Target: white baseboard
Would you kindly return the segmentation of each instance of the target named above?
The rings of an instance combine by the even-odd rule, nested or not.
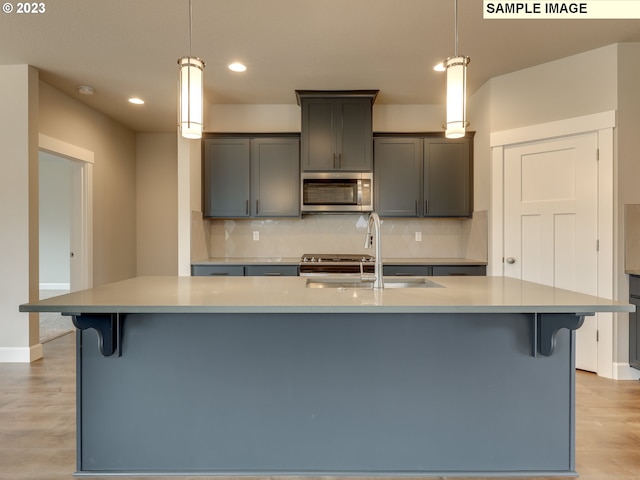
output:
[[[39,289],[42,290],[65,290],[69,291],[70,289],[70,283],[40,283],[39,285]]]
[[[29,363],[37,360],[43,357],[43,349],[42,344],[39,343],[30,347],[0,347],[0,363]]]
[[[613,363],[614,373],[614,380],[640,380],[640,370],[633,368],[627,363]]]

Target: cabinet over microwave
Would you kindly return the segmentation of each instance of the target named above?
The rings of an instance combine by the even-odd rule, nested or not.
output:
[[[303,172],[301,186],[301,213],[333,213],[368,212],[373,210],[373,174],[365,172]]]

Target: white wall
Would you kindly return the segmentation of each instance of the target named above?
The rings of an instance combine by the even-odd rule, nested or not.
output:
[[[39,152],[39,159],[39,283],[50,285],[44,289],[57,285],[60,289],[65,285],[69,289],[70,281],[71,221],[72,183],[71,161],[45,152]]]
[[[0,133],[2,172],[0,179],[0,260],[2,275],[0,282],[0,362],[26,362],[36,360],[42,356],[42,349],[39,343],[38,318],[36,314],[18,313],[19,304],[38,299],[38,119],[38,71],[26,65],[0,66]]]

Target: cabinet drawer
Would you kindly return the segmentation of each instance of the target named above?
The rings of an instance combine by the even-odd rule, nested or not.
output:
[[[486,266],[482,265],[453,265],[449,266],[443,265],[434,265],[432,268],[432,276],[486,276]]]
[[[191,270],[192,276],[244,276],[244,267],[240,265],[232,265],[228,266],[216,265],[192,265]]]
[[[245,267],[245,274],[248,276],[298,276],[298,266],[290,265],[250,265]]]
[[[430,276],[430,267],[426,265],[383,265],[383,274],[386,276]]]

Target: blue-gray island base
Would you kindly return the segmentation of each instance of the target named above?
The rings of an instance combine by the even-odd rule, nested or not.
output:
[[[531,349],[531,315],[522,314],[136,314],[126,315],[121,357],[102,357],[94,329],[78,332],[79,436],[78,472],[98,474],[149,473],[197,474],[450,475],[574,475],[574,391],[573,332],[560,329],[553,356],[533,357]]]
[[[157,475],[288,475],[575,476],[574,330],[580,326],[584,314],[602,311],[632,311],[628,304],[503,277],[429,277],[443,287],[374,290],[306,288],[305,278],[226,277],[141,277],[19,306],[21,311],[55,311],[73,315],[77,330],[77,474],[82,476]]]

